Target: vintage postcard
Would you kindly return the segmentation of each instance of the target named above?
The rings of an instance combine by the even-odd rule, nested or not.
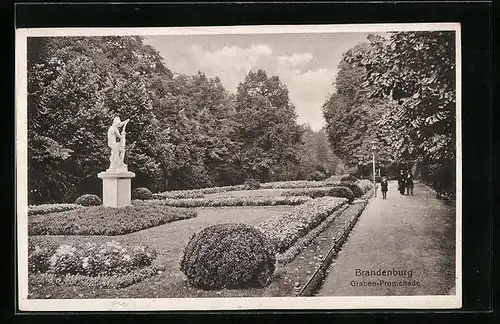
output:
[[[461,236],[461,68],[460,25],[456,23],[388,24],[143,28],[81,28],[17,29],[16,34],[16,146],[18,301],[20,311],[286,310],[291,309],[454,309],[462,307]]]

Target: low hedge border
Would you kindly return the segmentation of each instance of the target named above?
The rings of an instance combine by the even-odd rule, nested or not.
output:
[[[373,188],[369,189],[361,198],[358,199],[367,200],[373,197],[374,191],[374,189]]]
[[[230,191],[245,190],[246,186],[244,185],[232,185],[234,186],[229,186],[213,187],[196,189],[176,190],[169,191],[158,193],[153,194],[153,197],[164,198],[202,198],[204,194],[208,194],[224,192]]]
[[[261,183],[261,189],[289,189],[306,188],[310,188],[325,187],[337,185],[340,182],[326,181],[315,181],[301,180],[296,181],[287,181],[277,182]]]
[[[158,274],[165,270],[165,267],[160,265],[152,265],[150,266],[135,270],[126,274],[121,275],[92,277],[88,276],[67,274],[62,276],[49,273],[29,274],[29,284],[33,286],[74,286],[104,288],[110,288],[117,289],[126,287]]]
[[[347,209],[351,205],[342,205],[340,209],[334,212],[330,215],[319,225],[315,228],[310,231],[304,236],[300,238],[288,249],[283,253],[278,253],[276,257],[278,264],[284,265],[293,261],[298,254],[311,243],[314,239],[334,222],[337,217]]]
[[[80,208],[84,208],[84,206],[72,203],[62,203],[58,204],[52,204],[32,205],[28,206],[28,215],[41,215],[45,214],[61,212]]]
[[[307,196],[312,198],[316,198],[328,196],[330,191],[331,187],[320,187],[316,188],[305,188],[289,189],[285,191],[280,195],[286,197],[295,196]]]
[[[300,196],[307,196],[312,198],[316,198],[329,196],[334,197],[347,198],[350,204],[354,199],[354,195],[350,189],[346,187],[336,185],[332,187],[308,188],[289,189],[284,192],[280,195],[285,197]]]
[[[171,192],[155,193],[152,195],[154,200],[155,199],[187,199],[200,198],[204,198],[204,194],[200,192],[195,192],[187,191],[185,192]]]
[[[316,292],[320,289],[324,278],[330,265],[347,239],[350,233],[357,221],[359,217],[366,207],[369,201],[360,201],[350,206],[343,212],[351,214],[340,229],[340,231],[332,238],[334,243],[330,250],[322,260],[320,265],[312,275],[304,286],[300,290],[297,295],[300,296],[314,296]]]
[[[123,245],[118,242],[112,241],[101,244],[89,242],[85,243],[55,244],[42,239],[37,239],[29,238],[28,245],[28,271],[31,273],[50,273],[58,276],[62,276],[67,274],[89,276],[93,277],[100,276],[105,276],[122,275],[132,271],[146,267],[151,265],[157,255],[156,251],[144,245],[134,246]]]
[[[359,180],[358,183],[359,187],[364,191],[364,193],[368,192],[369,190],[373,188],[373,182],[369,180],[363,179],[364,180]]]
[[[226,198],[204,199],[206,198],[198,199],[169,199],[159,200],[158,202],[164,205],[174,207],[194,208],[199,207],[227,207],[250,206],[265,206],[294,205],[300,205],[312,199],[311,198],[302,196],[286,197],[281,197],[236,197]]]
[[[55,213],[40,215],[36,217],[28,218],[28,235],[118,235],[130,233],[165,224],[174,221],[196,217],[197,215],[196,211],[187,209],[169,208],[157,201],[149,201],[134,201],[134,205],[121,208],[114,208],[98,206],[93,206]]]
[[[332,213],[343,205],[347,203],[347,199],[343,198],[325,197],[313,199],[293,209],[291,212],[268,219],[257,225],[258,229],[268,236],[275,247],[277,253],[281,253],[285,251],[301,237],[309,231],[317,226]]]

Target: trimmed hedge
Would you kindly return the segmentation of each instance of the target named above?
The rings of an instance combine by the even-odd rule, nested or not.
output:
[[[275,253],[269,241],[260,231],[246,224],[233,224],[229,223],[209,226],[197,234],[193,235],[185,248],[180,267],[191,285],[205,289],[263,287],[269,282],[275,269]]]
[[[257,228],[267,235],[275,247],[276,251],[281,253],[287,249],[301,237],[321,223],[324,219],[347,202],[346,198],[323,197],[321,198],[313,199],[293,209],[291,212],[268,219],[260,223]]]
[[[359,179],[352,175],[349,175],[344,177],[339,181],[344,182],[355,182],[359,180]]]
[[[102,244],[90,243],[57,245],[44,242],[34,242],[30,241],[28,245],[28,270],[32,273],[50,273],[58,276],[62,276],[67,274],[89,276],[91,277],[121,275],[151,265],[157,254],[155,251],[146,246],[138,246],[134,247],[121,245],[120,243],[113,241]]]
[[[325,174],[323,172],[319,171],[315,171],[308,175],[308,180],[315,181],[322,181],[326,179],[327,178]]]
[[[347,187],[337,185],[333,187],[317,188],[307,188],[291,189],[283,192],[281,195],[286,197],[297,196],[306,196],[314,199],[316,198],[330,196],[334,197],[347,198],[350,204],[355,199],[353,192]]]
[[[306,188],[310,188],[325,187],[334,185],[336,185],[329,182],[317,181],[300,180],[296,181],[285,181],[273,182],[265,183],[261,184],[261,188],[264,189],[287,189]]]
[[[361,189],[362,189],[364,193],[366,193],[373,188],[373,182],[369,180],[364,179],[357,182],[357,183]]]
[[[347,199],[349,204],[350,204],[354,201],[355,197],[354,193],[347,187],[343,186],[338,186],[330,189],[328,193],[329,196],[346,198]]]
[[[358,184],[353,182],[344,181],[339,185],[341,186],[349,188],[353,193],[355,197],[356,198],[361,198],[359,197],[363,196],[364,192]]]
[[[284,191],[281,195],[286,197],[293,196],[307,196],[312,198],[316,198],[328,196],[331,188],[327,187],[328,188],[305,188],[291,189]]]
[[[307,234],[300,238],[289,248],[283,253],[278,254],[276,256],[278,264],[286,264],[290,262],[305,248],[321,233],[325,230],[334,222],[337,217],[346,211],[346,209],[351,208],[357,204],[348,206],[346,205],[342,206],[331,214],[321,223],[316,227],[308,232]]]
[[[141,203],[136,202],[134,205],[120,208],[115,208],[95,206],[56,213],[41,215],[28,219],[28,235],[117,235],[129,233],[179,220],[196,217],[196,211],[185,209],[169,208],[161,204],[150,201]]]
[[[97,195],[93,194],[84,194],[76,199],[75,204],[81,205],[84,206],[98,206],[102,205],[102,201],[101,200]]]
[[[224,192],[230,191],[245,190],[245,185],[235,185],[231,186],[213,187],[197,189],[179,190],[165,191],[167,192],[153,194],[155,198],[202,198],[204,194],[208,194]]]
[[[153,195],[151,191],[147,188],[143,187],[138,187],[140,188],[136,188],[131,191],[131,199],[146,200],[152,199],[153,197]]]
[[[141,268],[122,275],[102,276],[93,277],[89,276],[67,274],[63,276],[60,276],[50,273],[29,274],[28,278],[30,286],[77,286],[93,288],[106,288],[117,289],[126,287],[158,274],[165,270],[165,267],[160,265],[152,265],[147,267]]]
[[[253,179],[247,179],[244,184],[246,190],[255,190],[260,189],[261,185],[260,184],[257,180]]]
[[[50,204],[36,205],[32,205],[28,206],[28,215],[38,215],[52,213],[60,212],[79,208],[83,208],[83,206],[82,205],[67,203],[63,203],[59,204]]]
[[[290,205],[299,205],[311,199],[312,198],[299,196],[295,197],[281,197],[228,197],[209,199],[201,198],[203,199],[169,199],[159,200],[158,202],[165,205],[175,207],[195,208],[198,207],[226,207],[249,206],[267,206]]]
[[[246,186],[242,185],[234,185],[232,186],[213,187],[198,189],[201,193],[206,194],[216,193],[230,191],[240,190],[244,190]]]
[[[198,191],[184,190],[186,191],[169,191],[161,193],[154,193],[153,196],[154,199],[186,199],[201,198],[205,197],[203,193]]]

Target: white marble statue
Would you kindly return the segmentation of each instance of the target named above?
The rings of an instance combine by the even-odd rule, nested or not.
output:
[[[121,122],[119,117],[115,117],[112,124],[108,130],[107,134],[108,140],[108,145],[111,149],[110,164],[108,171],[115,170],[127,170],[127,166],[124,162],[125,150],[125,139],[126,135],[125,128],[130,119]],[[123,126],[121,133],[118,128]]]

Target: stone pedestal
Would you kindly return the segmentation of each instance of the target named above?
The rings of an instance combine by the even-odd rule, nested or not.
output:
[[[102,179],[103,183],[103,206],[108,207],[112,207],[117,208],[131,205],[131,178],[135,177],[135,173],[129,171],[126,169],[111,170],[109,169],[104,172],[99,173],[98,177]]]

